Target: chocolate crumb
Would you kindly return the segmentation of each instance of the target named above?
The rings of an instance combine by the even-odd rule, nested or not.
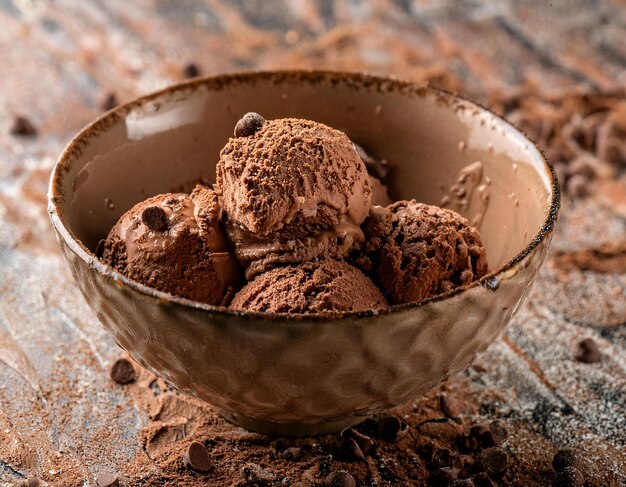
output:
[[[356,482],[354,478],[351,474],[343,470],[332,472],[325,478],[324,485],[327,487],[356,487]]]
[[[149,206],[142,211],[141,218],[142,222],[151,230],[156,231],[161,231],[167,228],[168,219],[164,209],[158,206]]]
[[[247,463],[241,467],[240,472],[244,477],[246,481],[260,487],[264,486],[269,485],[276,479],[276,475],[264,469],[260,466],[254,463]]]
[[[28,478],[30,479],[25,479],[21,480],[18,484],[19,487],[39,487],[41,484],[38,478]]]
[[[448,417],[453,418],[457,418],[460,414],[461,410],[461,406],[458,400],[450,397],[445,393],[441,393],[439,397],[439,402],[441,411]]]
[[[384,440],[390,442],[396,442],[405,436],[406,436],[409,430],[408,425],[403,421],[396,417],[390,416],[381,419],[379,423],[379,433]]]
[[[119,487],[120,483],[118,478],[114,475],[109,473],[100,473],[96,479],[96,483],[98,487]]]
[[[575,357],[579,362],[588,363],[595,363],[600,362],[602,358],[602,354],[599,349],[597,344],[593,338],[585,338],[578,343],[578,349]]]
[[[582,464],[582,460],[578,453],[571,449],[562,449],[557,451],[553,458],[552,463],[553,468],[557,473],[568,467],[573,467],[579,470],[583,471]]]
[[[119,384],[128,384],[136,380],[136,372],[134,367],[130,361],[124,358],[119,358],[112,366],[110,372],[110,376],[112,380]]]
[[[482,472],[473,477],[473,480],[475,487],[496,487],[496,485],[489,477],[486,473]]]
[[[294,461],[299,459],[302,455],[302,449],[299,447],[289,447],[280,454],[281,457],[290,460]]]
[[[183,462],[185,466],[199,472],[206,472],[210,470],[211,462],[208,451],[205,446],[201,443],[194,441],[188,447],[183,456]]]
[[[579,470],[572,466],[568,466],[559,472],[553,484],[554,487],[584,487],[584,478],[582,474]]]
[[[489,430],[491,433],[493,439],[497,445],[498,445],[506,441],[508,437],[508,431],[505,424],[502,420],[495,420],[489,423]]]
[[[195,63],[193,62],[189,62],[191,63],[186,64],[183,69],[183,73],[186,78],[192,78],[200,76],[201,72],[201,70],[199,66]]]
[[[246,137],[251,136],[261,129],[265,122],[265,120],[262,116],[257,113],[253,112],[248,112],[238,121],[235,127],[234,132],[234,137]]]
[[[367,436],[360,433],[352,428],[346,428],[340,432],[340,437],[343,439],[341,449],[346,456],[356,459],[364,460],[366,455],[370,452],[374,445],[373,441]]]
[[[438,468],[453,467],[457,460],[458,460],[458,456],[449,449],[445,448],[434,450],[431,457],[431,463],[434,468]]]
[[[100,107],[102,111],[108,111],[114,108],[119,105],[119,102],[115,93],[112,92],[108,92],[103,98],[100,104]]]
[[[479,466],[492,478],[497,478],[506,472],[508,465],[508,454],[503,449],[496,447],[485,449],[479,456]]]
[[[28,137],[32,137],[37,134],[37,130],[30,120],[24,116],[19,115],[14,118],[10,131],[12,135]]]

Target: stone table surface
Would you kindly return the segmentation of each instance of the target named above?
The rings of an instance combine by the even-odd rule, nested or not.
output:
[[[88,309],[61,258],[45,211],[48,176],[59,153],[75,132],[101,112],[104,98],[112,92],[121,102],[184,79],[184,66],[192,62],[206,75],[238,70],[290,68],[361,70],[397,75],[464,92],[485,103],[525,88],[549,97],[570,89],[609,92],[626,86],[626,3],[620,0],[522,1],[321,0],[309,1],[249,0],[188,0],[86,1],[0,0],[0,486],[16,485],[19,479],[36,475],[51,485],[95,485],[94,476],[103,469],[120,472],[129,485],[144,485],[125,470],[143,448],[140,432],[151,420],[131,392],[111,383],[107,369],[122,353]],[[592,485],[626,485],[626,265],[607,270],[558,266],[564,256],[592,252],[606,244],[618,245],[626,240],[626,196],[622,178],[612,196],[592,189],[586,198],[566,196],[552,252],[529,297],[502,337],[478,359],[482,373],[466,372],[477,395],[498,393],[500,401],[483,402],[479,415],[524,425],[552,449],[568,445],[581,451],[598,466]],[[601,363],[585,364],[573,359],[577,341],[593,336],[604,354]],[[12,119],[21,113],[37,128],[36,136],[11,136]],[[612,257],[624,259],[624,246]],[[531,485],[549,485],[544,478]]]

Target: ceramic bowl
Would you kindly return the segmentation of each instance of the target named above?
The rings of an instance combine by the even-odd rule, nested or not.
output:
[[[360,74],[291,71],[247,73],[204,78],[172,86],[114,109],[87,126],[70,142],[53,170],[49,191],[49,213],[60,247],[81,292],[100,322],[135,360],[182,391],[193,395],[218,408],[227,419],[248,429],[270,434],[309,435],[331,432],[359,422],[366,417],[414,398],[466,366],[498,337],[527,294],[549,247],[559,206],[558,188],[554,172],[542,153],[520,131],[486,109],[451,94],[406,81]],[[145,197],[174,190],[190,190],[198,178],[213,178],[218,155],[241,115],[249,111],[261,113],[265,118],[300,117],[322,122],[343,131],[377,157],[386,159],[392,168],[389,181],[395,197],[446,205],[459,211],[480,227],[492,272],[483,279],[439,297],[419,303],[394,306],[381,313],[364,312],[330,316],[294,316],[236,312],[171,296],[131,281],[98,260],[93,251],[121,214]]]

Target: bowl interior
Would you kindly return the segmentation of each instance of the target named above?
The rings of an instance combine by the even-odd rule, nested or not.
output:
[[[375,157],[386,159],[392,168],[389,180],[395,198],[414,199],[431,204],[446,204],[476,223],[482,234],[491,270],[498,269],[519,254],[537,234],[545,222],[552,198],[552,184],[548,168],[538,151],[519,132],[497,117],[471,103],[431,89],[418,89],[410,84],[355,75],[283,73],[225,77],[197,81],[178,86],[118,108],[80,134],[78,143],[66,153],[56,175],[53,190],[60,196],[59,215],[76,238],[92,251],[120,216],[133,205],[149,196],[170,191],[190,190],[199,178],[213,180],[220,149],[231,135],[236,121],[247,111],[256,111],[266,118],[299,117],[322,122],[341,130]]]

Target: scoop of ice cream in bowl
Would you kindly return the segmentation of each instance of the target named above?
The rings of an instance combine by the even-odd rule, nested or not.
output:
[[[49,212],[60,246],[77,284],[95,315],[123,349],[139,363],[181,390],[208,402],[232,422],[257,432],[308,436],[336,431],[419,395],[466,366],[498,337],[527,294],[549,247],[560,201],[553,169],[530,140],[503,119],[465,99],[411,82],[360,74],[291,71],[237,74],[199,79],[176,85],[114,109],[88,126],[71,141],[54,168],[49,189]]]

